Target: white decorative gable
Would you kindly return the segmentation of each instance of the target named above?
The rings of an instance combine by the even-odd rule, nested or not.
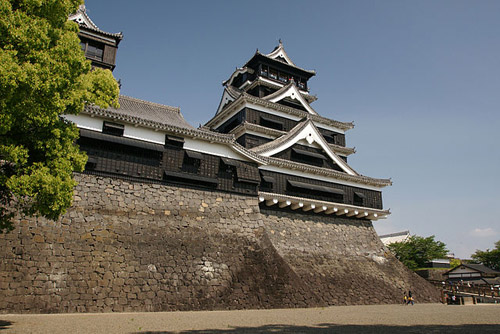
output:
[[[311,145],[316,144],[339,166],[341,167],[343,171],[350,175],[358,175],[346,162],[334,153],[311,120],[307,120],[305,125],[302,129],[285,140],[279,145],[271,148],[262,152],[258,152],[261,156],[270,157],[278,153],[283,151],[297,143],[303,140]],[[290,132],[293,133],[293,128]],[[280,141],[280,138],[276,139]],[[272,142],[268,144],[272,145]],[[297,125],[298,127],[302,125]]]
[[[278,91],[263,98],[264,99],[275,103],[284,99],[284,98],[288,98],[299,101],[302,106],[311,114],[318,115],[318,113],[311,107],[292,80],[292,82]]]
[[[219,114],[224,108],[227,104],[233,101],[234,101],[235,98],[231,96],[232,95],[228,93],[227,89],[225,89],[222,97],[218,108],[216,114]]]
[[[98,29],[98,28],[89,17],[86,13],[86,10],[85,5],[81,5],[76,13],[69,16],[69,20],[73,21],[88,28],[94,29]]]
[[[266,56],[273,59],[281,58],[285,60],[285,62],[289,64],[289,65],[296,66],[293,62],[288,56],[285,51],[282,43],[280,39],[279,44],[279,45],[275,50],[268,54]]]

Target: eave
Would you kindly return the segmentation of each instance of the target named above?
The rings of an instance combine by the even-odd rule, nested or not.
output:
[[[329,177],[336,179],[358,184],[364,184],[375,187],[380,188],[392,185],[392,181],[389,179],[383,179],[373,178],[361,175],[351,175],[331,169],[309,165],[301,163],[283,159],[272,157],[262,157],[267,163],[269,165],[292,170],[296,170],[310,174],[314,174]]]
[[[356,152],[355,148],[341,146],[339,145],[329,143],[328,145],[335,153],[340,154],[346,156],[356,153]]]
[[[277,103],[282,100],[286,98],[293,100],[297,100],[306,110],[306,111],[312,115],[318,115],[318,113],[312,108],[299,90],[292,78],[289,84],[286,85],[277,91],[262,98],[267,101]]]
[[[247,122],[244,122],[239,125],[230,131],[229,134],[233,134],[237,138],[249,132],[253,132],[261,134],[265,136],[269,136],[275,138],[279,137],[287,133],[283,131],[270,128],[264,127],[260,125]],[[336,153],[344,156],[348,156],[355,153],[355,148],[345,147],[339,145],[331,144],[329,142],[328,146]]]
[[[238,138],[242,135],[250,131],[256,132],[259,133],[276,138],[285,134],[287,132],[269,128],[259,125],[247,122],[244,122],[239,125],[230,131],[229,133],[234,135],[236,139],[237,138]]]
[[[261,76],[257,76],[257,78],[249,85],[244,88],[244,92],[246,92],[256,87],[257,86],[263,86],[278,90],[284,87],[286,85],[275,82],[270,81],[272,80],[264,80]],[[299,89],[299,91],[302,95],[308,102],[309,103],[311,103],[317,100],[317,96],[313,95],[310,95],[307,91]]]
[[[337,216],[342,216],[367,220],[373,220],[384,219],[390,214],[390,210],[382,210],[357,206],[340,203],[331,202],[312,199],[265,192],[259,192],[259,202],[262,203],[269,207],[276,205],[280,208],[289,208],[293,210],[309,212],[313,212],[317,214],[325,214],[329,215],[333,214]]]
[[[280,67],[287,68],[291,71],[299,73],[302,76],[309,79],[317,73],[311,70],[307,70],[293,65],[288,64],[272,58],[266,55],[261,53],[257,50],[253,57],[245,63],[244,67],[250,67],[253,62],[258,63],[259,59],[274,65],[279,68]]]
[[[208,127],[212,128],[227,115],[233,111],[246,103],[251,103],[291,115],[301,118],[308,117],[315,122],[324,125],[330,126],[344,131],[352,129],[355,125],[351,122],[347,123],[329,119],[318,115],[314,115],[302,110],[267,101],[253,96],[247,93],[242,93],[239,97],[205,124]]]
[[[202,127],[197,129],[193,129],[185,128],[163,123],[143,119],[114,112],[112,110],[102,109],[96,106],[88,106],[81,114],[87,114],[93,117],[97,116],[103,118],[127,123],[152,129],[155,131],[163,131],[170,134],[207,141],[211,143],[216,143],[228,145],[235,151],[260,165],[265,165],[268,163],[258,155],[237,143],[234,135],[230,134],[222,134],[214,132]]]
[[[117,33],[112,33],[106,32],[100,29],[91,19],[86,12],[86,8],[85,5],[80,5],[76,13],[70,15],[68,19],[78,24],[80,28],[84,28],[91,31],[98,33],[105,36],[112,37],[116,42],[116,46],[123,39],[123,35],[121,32]]]

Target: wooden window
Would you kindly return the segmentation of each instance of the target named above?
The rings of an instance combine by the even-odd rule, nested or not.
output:
[[[92,58],[97,60],[102,61],[103,57],[104,46],[96,43],[91,43],[90,41],[87,45],[85,54],[86,54],[87,57]]]
[[[97,164],[97,158],[95,157],[89,156],[85,167],[85,170],[94,170],[96,168]]]
[[[288,81],[288,75],[287,73],[279,72],[278,76],[278,80],[282,82],[287,83]]]
[[[213,178],[205,176],[169,171],[165,170],[163,174],[163,179],[167,181],[186,183],[195,185],[199,186],[203,186],[216,187],[218,182],[216,178]]]
[[[266,65],[261,65],[260,74],[263,76],[267,77],[268,75],[268,66]]]
[[[104,121],[103,123],[103,127],[102,132],[106,134],[117,136],[123,136],[124,132],[124,125],[110,122]]]
[[[260,189],[264,191],[273,191],[274,187],[276,181],[274,177],[263,175],[261,175],[261,178]]]
[[[305,195],[324,196],[325,200],[343,203],[344,199],[344,190],[340,189],[312,184],[298,181],[288,180],[287,186],[287,190],[295,194],[301,195]]]
[[[354,192],[353,199],[353,204],[357,206],[362,206],[364,205],[365,195],[363,193],[359,192]]]
[[[278,130],[283,130],[283,122],[269,118],[265,116],[260,116],[260,122],[259,124],[265,127],[266,127]]]
[[[298,78],[297,83],[297,87],[298,87],[303,90],[307,90],[306,82],[307,81],[301,78]]]
[[[185,172],[197,174],[199,170],[203,156],[201,153],[193,151],[185,151],[184,157],[183,159],[182,170]]]
[[[260,182],[260,178],[258,168],[244,163],[239,162],[236,167],[237,180],[240,182],[248,183],[253,184],[259,184]]]
[[[278,77],[278,71],[272,68],[270,68],[269,71],[269,77],[276,80]]]
[[[165,146],[175,147],[180,148],[182,148],[184,144],[184,138],[168,135],[166,135],[165,138]]]
[[[300,149],[296,148],[292,148],[291,157],[292,160],[299,162],[316,165],[317,166],[323,166],[323,163],[326,158],[321,154]]]

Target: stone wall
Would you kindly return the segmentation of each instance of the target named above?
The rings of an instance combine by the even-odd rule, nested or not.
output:
[[[439,294],[434,287],[406,267],[393,256],[381,242],[370,221],[321,215],[293,213],[263,209],[261,213],[264,227],[269,233],[271,241],[278,253],[301,279],[303,283],[308,285],[324,304],[331,305],[398,303],[402,301],[403,293],[411,289],[416,302],[439,302]]]
[[[437,300],[437,294],[419,277],[408,271],[383,248],[370,223],[322,216],[298,215],[272,211],[260,213],[257,198],[150,184],[135,183],[117,179],[87,175],[76,175],[79,184],[76,188],[73,207],[57,222],[40,219],[19,219],[13,232],[0,236],[0,312],[29,312],[33,313],[62,312],[148,311],[296,307],[343,304],[400,302],[403,289],[414,289],[417,300]]]

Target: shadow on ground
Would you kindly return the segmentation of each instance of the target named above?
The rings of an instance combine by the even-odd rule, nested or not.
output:
[[[165,331],[152,331],[136,332],[136,334],[171,334],[175,333],[188,334],[207,334],[248,333],[272,333],[287,334],[330,333],[354,334],[363,333],[382,333],[386,334],[401,333],[443,333],[447,334],[466,333],[500,333],[500,324],[496,325],[455,325],[451,326],[437,325],[396,326],[380,325],[347,325],[325,324],[319,324],[315,326],[270,325],[256,327],[233,327],[226,329],[216,329],[190,330],[177,332]]]
[[[12,324],[12,322],[8,321],[0,320],[0,330],[8,329]]]

